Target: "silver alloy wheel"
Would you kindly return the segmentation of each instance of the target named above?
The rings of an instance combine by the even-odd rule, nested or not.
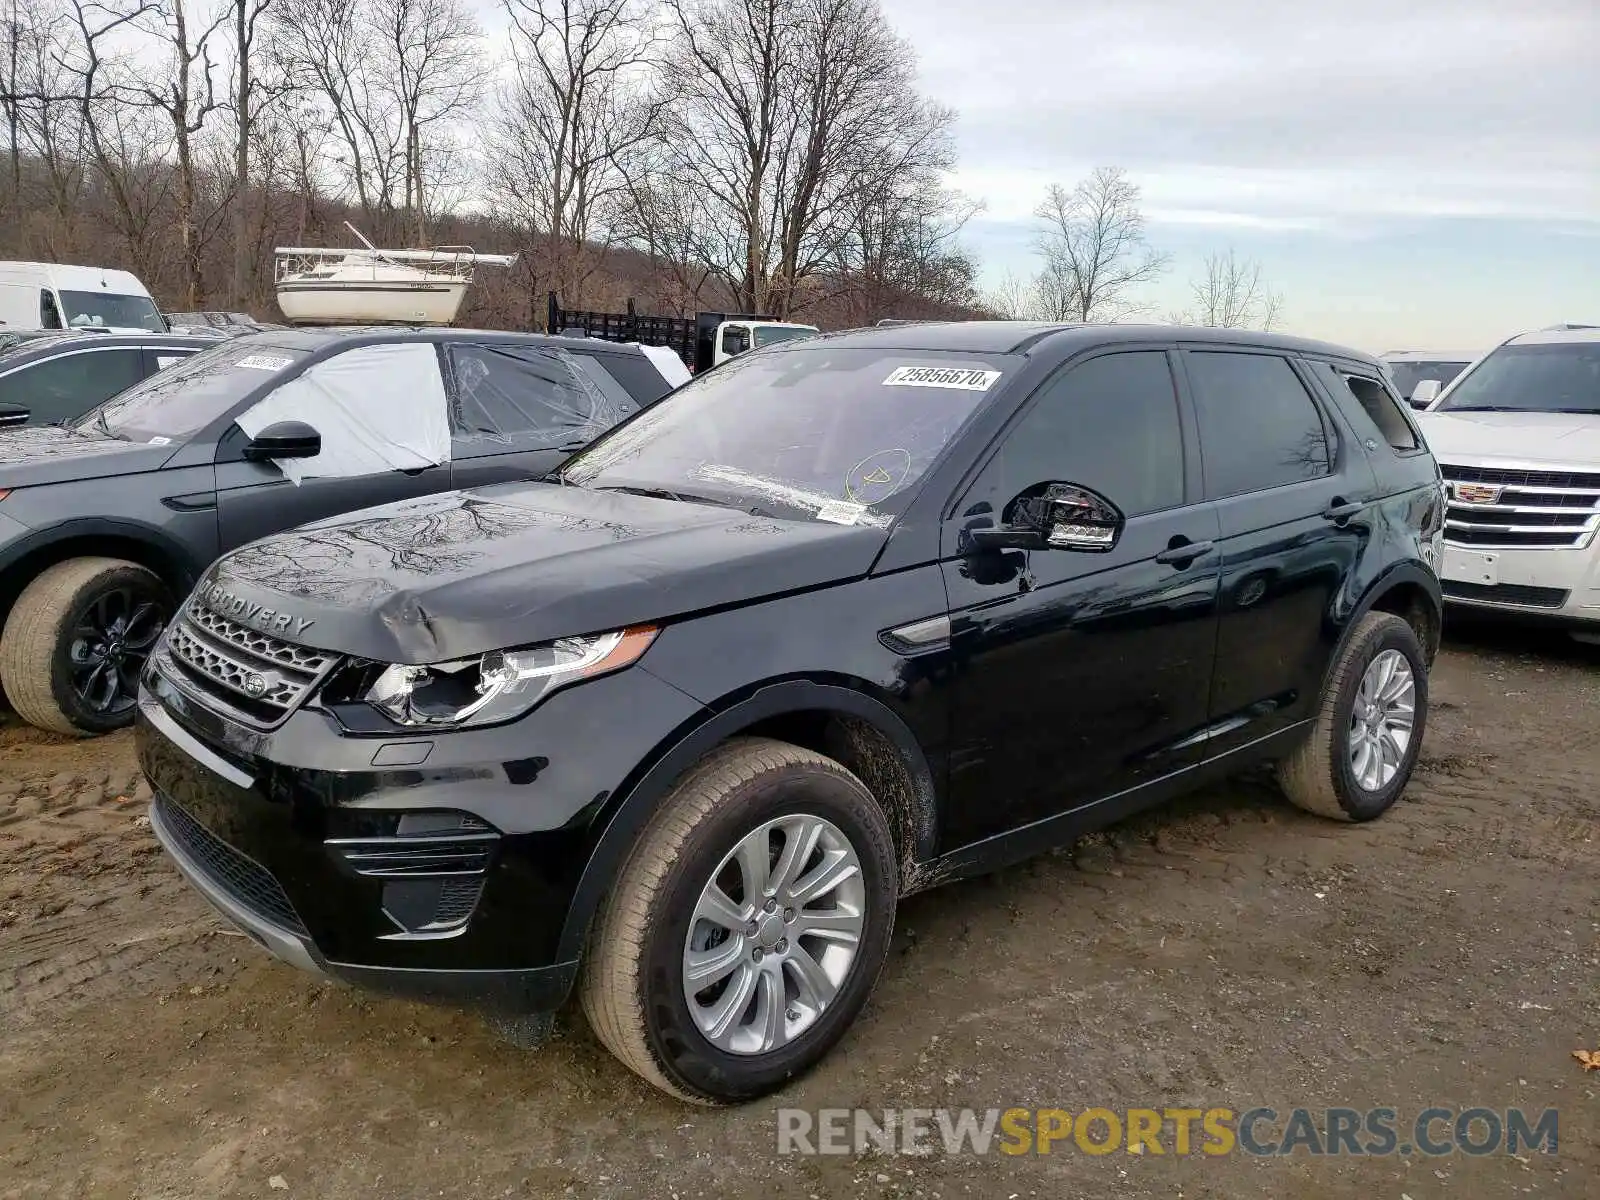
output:
[[[683,952],[682,979],[689,1011],[702,1034],[720,1050],[741,1055],[764,1054],[782,1047],[811,1027],[838,993],[854,963],[866,922],[866,889],[858,854],[842,830],[824,818],[792,813],[761,825],[741,840],[711,874],[696,905]]]
[[[1399,650],[1387,649],[1377,655],[1367,667],[1355,698],[1349,732],[1349,753],[1352,773],[1358,785],[1367,792],[1378,792],[1394,779],[1403,762],[1413,734],[1416,699],[1416,681],[1409,661]]]

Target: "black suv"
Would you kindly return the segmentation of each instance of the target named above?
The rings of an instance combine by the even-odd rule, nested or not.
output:
[[[1396,800],[1418,758],[1441,608],[1434,563],[1443,521],[1439,471],[1375,359],[1330,345],[1269,335],[1160,328],[965,322],[859,330],[753,352],[699,378],[570,459],[549,480],[414,500],[271,537],[223,557],[201,581],[144,672],[136,736],[157,835],[183,872],[233,921],[291,963],[368,986],[480,1006],[527,1042],[575,986],[597,1035],[633,1070],[672,1093],[704,1102],[756,1097],[819,1060],[859,1012],[884,963],[898,897],[1052,847],[1242,765],[1274,759],[1292,801],[1337,820],[1376,818]]]
[[[592,438],[665,395],[673,386],[640,347],[503,332],[391,329],[277,331],[192,343],[197,350],[70,423],[0,430],[0,678],[17,714],[38,727],[65,733],[100,733],[132,722],[139,670],[175,605],[219,552],[305,522],[389,501],[492,482],[539,478]]]
[[[216,337],[153,333],[131,334],[72,332],[17,333],[0,337],[0,425],[42,425],[73,420],[130,386],[216,343]]]

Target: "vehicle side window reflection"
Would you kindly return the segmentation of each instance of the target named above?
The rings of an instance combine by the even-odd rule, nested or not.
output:
[[[1330,446],[1320,413],[1288,361],[1278,355],[1190,351],[1185,358],[1195,402],[1208,497],[1218,499],[1326,476],[1331,470]]]
[[[1181,425],[1172,375],[1164,350],[1106,354],[1070,368],[1049,383],[1010,432],[971,494],[969,503],[988,501],[997,512],[1022,491],[1047,481],[1076,483],[1102,493],[1130,517],[1179,506],[1184,500],[1184,467]]]
[[[140,380],[144,373],[142,353],[139,349],[107,349],[69,354],[22,369],[6,379],[7,401],[30,409],[32,424],[45,424],[75,418]]]

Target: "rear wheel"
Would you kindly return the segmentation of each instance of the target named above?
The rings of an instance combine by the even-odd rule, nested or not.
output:
[[[21,593],[0,634],[0,682],[19,717],[42,729],[65,734],[95,735],[131,724],[136,702],[139,675],[173,608],[169,591],[156,575],[133,562],[101,557],[65,560],[41,572]]]
[[[897,893],[896,853],[882,809],[860,780],[831,759],[788,744],[764,739],[741,739],[717,750],[686,774],[641,836],[600,915],[581,987],[582,1005],[599,1038],[632,1070],[675,1096],[702,1103],[742,1101],[770,1092],[814,1065],[839,1040],[866,1001],[887,956]]]
[[[1309,812],[1339,820],[1370,821],[1391,807],[1408,781],[1420,752],[1428,711],[1428,678],[1424,652],[1413,628],[1401,618],[1388,613],[1368,613],[1352,631],[1326,683],[1321,705],[1310,735],[1297,751],[1279,764],[1278,776],[1282,789],[1293,803]]]

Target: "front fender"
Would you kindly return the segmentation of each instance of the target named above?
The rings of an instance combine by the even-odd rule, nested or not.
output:
[[[763,721],[793,713],[822,711],[866,722],[894,744],[912,781],[909,837],[917,862],[934,858],[937,832],[933,773],[918,742],[903,720],[886,705],[865,692],[836,684],[796,678],[764,685],[745,697],[708,711],[705,719],[662,748],[636,784],[616,800],[576,888],[559,941],[556,961],[568,961],[580,957],[596,909],[615,881],[632,846],[682,773],[715,747]]]

